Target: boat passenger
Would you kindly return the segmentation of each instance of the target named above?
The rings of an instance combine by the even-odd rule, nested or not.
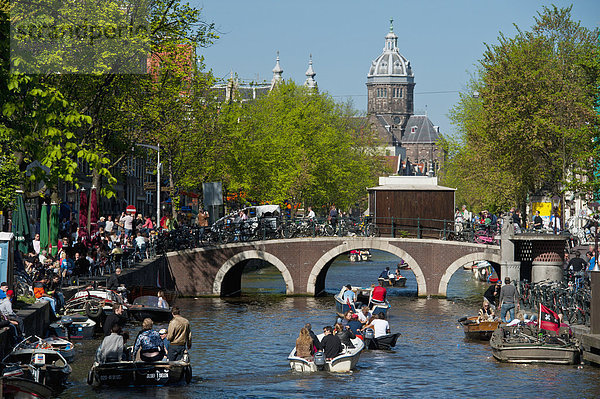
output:
[[[158,299],[158,307],[168,309],[169,307],[169,305],[165,298],[164,291],[160,290],[162,291],[158,291],[157,295]]]
[[[331,326],[324,326],[323,331],[324,335],[321,341],[326,359],[332,359],[338,356],[342,351],[342,347],[340,339],[332,333],[333,330]]]
[[[356,335],[361,334],[360,329],[361,329],[363,325],[358,319],[358,314],[353,314],[351,319],[348,323],[348,328]]]
[[[381,279],[389,279],[390,269],[389,267],[386,267],[380,274],[378,278]]]
[[[385,314],[383,312],[379,312],[369,325],[368,325],[363,328],[372,328],[374,331],[374,338],[378,338],[390,334],[390,327],[388,322],[385,318]]]
[[[487,321],[493,321],[495,317],[494,312],[489,303],[490,302],[484,301],[482,307],[479,311],[478,322]]]
[[[159,330],[159,334],[163,342],[166,354],[168,355],[168,354],[170,343],[167,338],[167,329],[163,328]]]
[[[304,326],[300,331],[299,335],[296,341],[296,356],[303,358],[307,360],[311,360],[314,353],[314,348],[313,341],[308,329],[307,330]]]
[[[368,305],[363,305],[361,312],[358,313],[358,319],[363,325],[367,324],[371,321],[372,315],[372,313]]]
[[[133,353],[135,359],[136,356],[139,349],[140,351],[140,358],[142,361],[151,362],[159,361],[163,359],[165,354],[163,343],[158,332],[153,330],[153,321],[149,318],[143,319],[142,330],[138,336],[135,343]]]
[[[345,345],[347,349],[348,348],[354,348],[354,344],[350,340],[356,338],[356,335],[350,330],[348,326],[343,327],[340,323],[336,323],[334,330],[334,334],[340,339],[341,343]]]
[[[192,335],[189,321],[180,315],[180,309],[177,307],[173,307],[171,312],[174,318],[170,322],[168,328],[168,333],[167,337],[170,342],[169,349],[169,355],[168,357],[169,361],[174,361],[181,360],[186,349],[190,349],[192,346]]]
[[[349,284],[345,286],[346,289],[343,294],[342,297],[343,302],[352,308],[355,308],[356,294],[352,289],[352,286]]]
[[[304,327],[305,328],[307,329],[313,341],[314,349],[316,351],[322,350],[323,348],[321,344],[321,343],[316,335],[312,330],[312,327],[310,323],[306,323]]]
[[[344,327],[346,327],[351,319],[353,314],[352,310],[349,310],[345,312],[343,318],[338,322]]]
[[[121,327],[117,324],[112,326],[110,335],[105,337],[102,342],[97,352],[97,359],[98,363],[116,362],[121,361],[123,354],[124,342],[123,337],[121,334]]]
[[[114,325],[118,325],[122,327],[126,324],[126,320],[123,316],[123,308],[121,304],[117,303],[113,303],[112,308],[113,308],[113,312],[107,316],[103,324],[103,329],[105,336],[109,336],[111,333]]]
[[[373,303],[380,304],[385,303],[385,302],[387,291],[383,286],[383,280],[379,280],[379,286],[375,287],[372,292],[371,301]]]

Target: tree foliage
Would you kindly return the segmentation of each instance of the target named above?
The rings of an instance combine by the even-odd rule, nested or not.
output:
[[[223,179],[228,192],[244,192],[248,198],[282,204],[285,200],[312,205],[336,204],[344,209],[366,196],[366,186],[375,185],[381,162],[375,155],[375,139],[363,118],[358,118],[349,104],[339,104],[326,94],[320,94],[290,82],[286,82],[277,86],[271,93],[249,104],[233,103],[224,106],[219,117],[219,127],[225,138],[222,167]]]
[[[496,209],[524,203],[528,194],[542,192],[559,193],[571,188],[581,188],[580,175],[589,175],[593,153],[592,139],[598,134],[598,118],[593,109],[600,76],[599,49],[595,33],[571,20],[570,8],[544,7],[535,19],[535,24],[530,31],[518,31],[515,37],[509,38],[501,34],[497,44],[488,45],[479,66],[478,75],[474,77],[459,102],[451,111],[450,116],[459,133],[457,139],[446,138],[446,146],[450,154],[445,171],[445,184],[455,184],[459,189],[459,194],[468,203]],[[472,97],[473,92],[479,92],[479,98]]]

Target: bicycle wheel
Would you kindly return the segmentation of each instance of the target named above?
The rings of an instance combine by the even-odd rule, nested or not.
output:
[[[297,230],[295,225],[291,224],[284,226],[282,233],[284,239],[289,239],[293,238]]]
[[[332,236],[336,233],[335,232],[334,228],[330,225],[325,225],[323,231],[325,236]]]

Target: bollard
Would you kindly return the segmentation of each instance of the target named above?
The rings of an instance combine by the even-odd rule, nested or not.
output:
[[[417,219],[417,238],[420,239],[421,237],[420,220],[419,216]]]
[[[394,238],[395,238],[395,228],[394,217],[392,217],[391,224],[391,237]]]

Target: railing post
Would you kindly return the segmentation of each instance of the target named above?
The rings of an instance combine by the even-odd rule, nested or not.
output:
[[[391,222],[391,237],[394,238],[395,238],[395,224],[394,217],[392,217]]]
[[[421,237],[420,221],[420,217],[418,217],[417,220],[417,238],[420,239]]]
[[[446,224],[447,222],[444,218],[443,227],[443,238],[441,239],[446,239]]]

